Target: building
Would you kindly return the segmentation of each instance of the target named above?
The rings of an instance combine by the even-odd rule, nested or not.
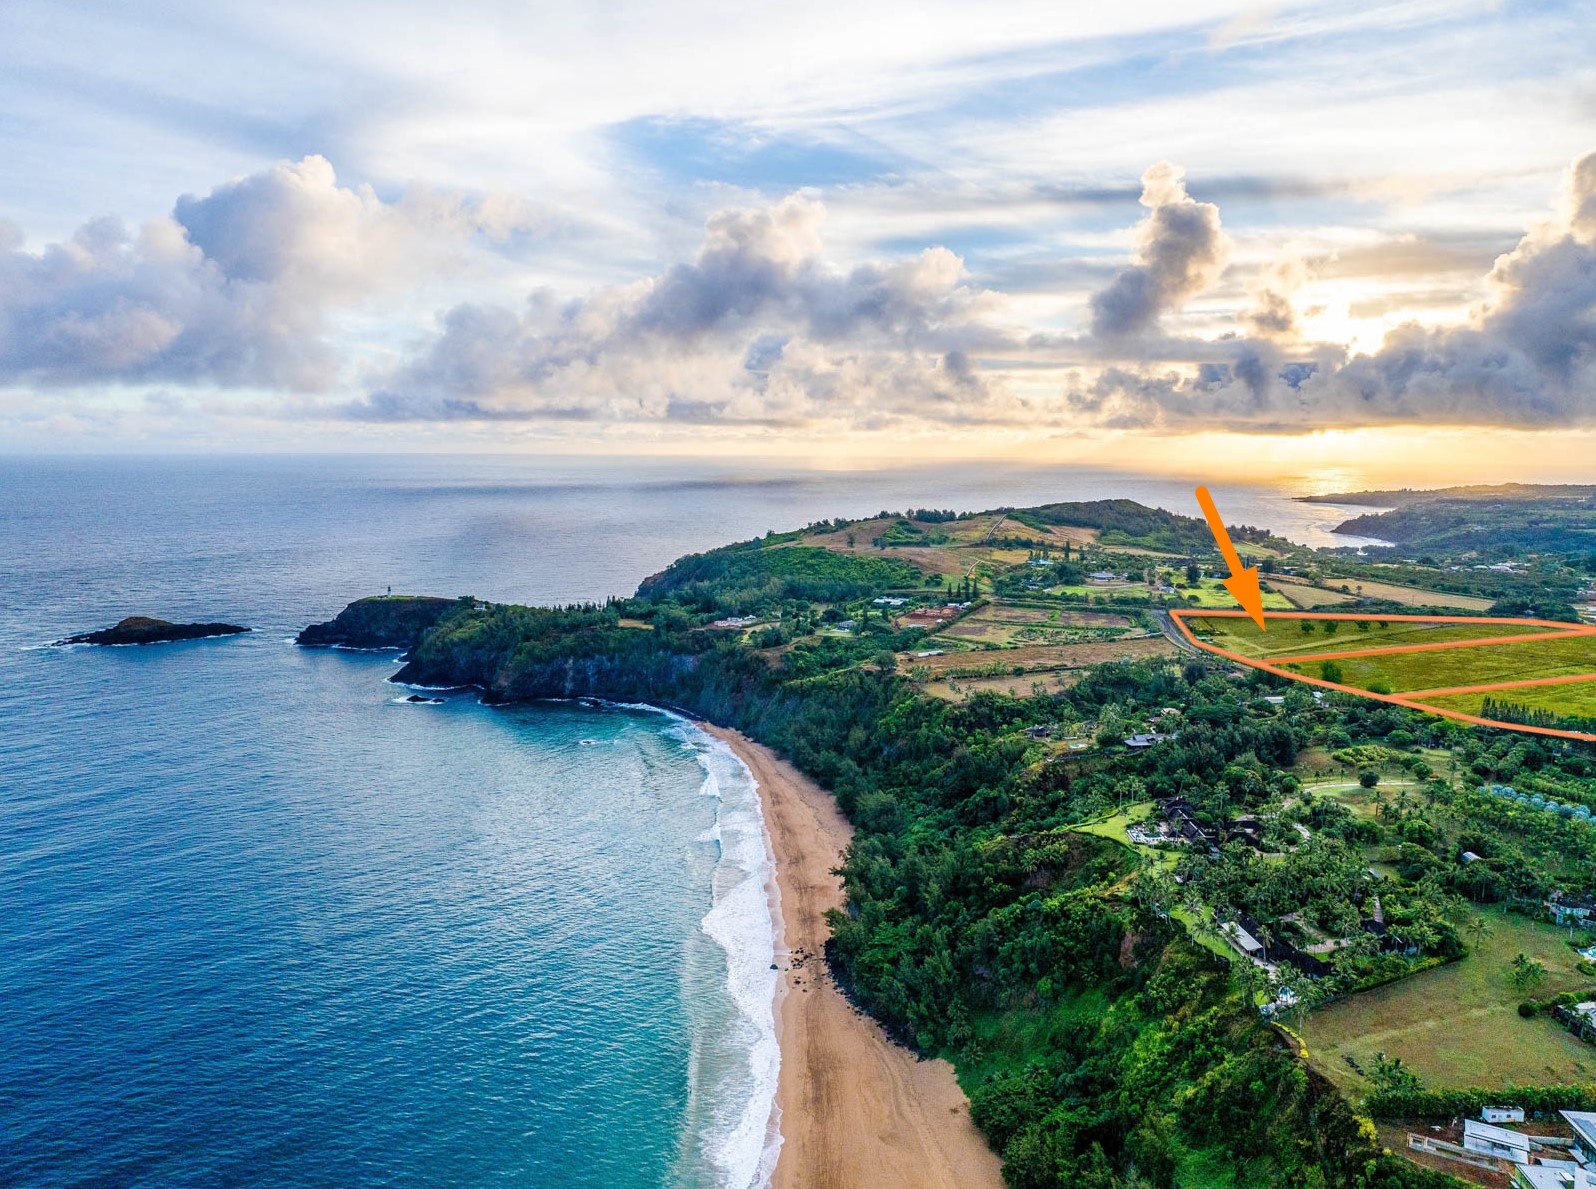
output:
[[[1464,1148],[1469,1151],[1489,1155],[1518,1164],[1529,1164],[1531,1141],[1527,1135],[1490,1124],[1474,1120],[1466,1120],[1464,1124]]]
[[[1171,734],[1159,733],[1139,733],[1124,739],[1125,746],[1134,749],[1145,749],[1159,743],[1175,737]]]
[[[1526,1119],[1523,1107],[1509,1106],[1487,1106],[1482,1109],[1481,1114],[1482,1121],[1493,1124],[1497,1124],[1505,1122],[1522,1122]]]
[[[1515,1167],[1512,1181],[1513,1189],[1596,1189],[1596,1172],[1560,1163],[1551,1164],[1523,1165]]]
[[[1596,1162],[1596,1113],[1591,1112],[1562,1110],[1559,1113],[1575,1132],[1576,1139],[1572,1151],[1574,1158],[1582,1165],[1590,1165]]]
[[[1262,959],[1264,951],[1262,943],[1239,924],[1235,922],[1225,922],[1219,926],[1219,930],[1231,945],[1248,958]]]
[[[1586,925],[1596,919],[1596,898],[1587,893],[1556,892],[1545,903],[1555,924],[1562,925]]]

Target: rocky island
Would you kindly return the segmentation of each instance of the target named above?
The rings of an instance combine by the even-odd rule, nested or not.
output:
[[[179,624],[157,618],[141,616],[131,616],[123,619],[113,627],[76,635],[55,642],[57,646],[76,644],[103,645],[140,645],[234,635],[250,632],[252,628],[220,622]]]

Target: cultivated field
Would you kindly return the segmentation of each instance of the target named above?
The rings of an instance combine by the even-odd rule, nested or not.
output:
[[[1329,601],[1339,601],[1357,597],[1384,600],[1415,607],[1446,607],[1469,611],[1486,611],[1492,604],[1491,600],[1477,597],[1423,589],[1366,579],[1347,579],[1314,586],[1296,578],[1271,575],[1266,579],[1272,584],[1291,585],[1294,594],[1301,590],[1304,598],[1312,597],[1307,593],[1317,591]]]
[[[1524,997],[1509,981],[1509,964],[1519,951],[1545,962],[1550,975],[1532,994],[1544,997],[1591,984],[1575,970],[1576,954],[1565,942],[1566,931],[1504,912],[1485,911],[1490,933],[1481,939],[1475,951],[1460,961],[1333,1003],[1311,1014],[1302,1030],[1314,1066],[1356,1098],[1372,1088],[1344,1059],[1348,1055],[1365,1070],[1372,1068],[1377,1051],[1399,1058],[1432,1088],[1499,1085],[1541,1082],[1585,1082],[1596,1078],[1596,1048],[1579,1041],[1545,1016],[1523,1020],[1516,1007]]]
[[[1351,596],[1315,587],[1293,579],[1286,579],[1271,574],[1265,581],[1272,586],[1294,606],[1300,609],[1311,610],[1319,607],[1330,606],[1349,601]]]
[[[1031,646],[1000,650],[948,652],[940,656],[920,658],[910,653],[900,655],[900,664],[906,669],[925,667],[934,678],[964,671],[974,674],[980,669],[994,667],[1011,671],[1018,666],[1028,672],[1083,667],[1127,658],[1136,659],[1153,656],[1174,656],[1178,650],[1162,635],[1119,640],[1090,642],[1053,646]]]

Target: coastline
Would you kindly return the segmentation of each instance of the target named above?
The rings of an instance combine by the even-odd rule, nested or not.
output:
[[[853,834],[830,794],[765,747],[736,732],[699,721],[694,725],[727,745],[753,775],[773,856],[780,906],[775,1014],[781,1057],[774,1116],[781,1121],[781,1143],[771,1185],[785,1189],[1002,1189],[1001,1164],[969,1117],[968,1104],[946,1060],[923,1061],[888,1038],[880,1026],[853,1007],[828,976],[823,955],[829,931],[824,913],[843,906],[841,879],[832,872]]]

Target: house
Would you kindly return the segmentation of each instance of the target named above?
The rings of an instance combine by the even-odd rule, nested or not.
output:
[[[1481,1118],[1483,1122],[1495,1124],[1506,1122],[1525,1122],[1525,1113],[1523,1107],[1511,1106],[1484,1106],[1481,1112]]]
[[[1572,1151],[1574,1157],[1581,1165],[1589,1165],[1596,1162],[1596,1112],[1562,1110],[1559,1113],[1575,1132],[1575,1141]]]
[[[909,600],[905,598],[883,596],[872,599],[873,604],[878,606],[901,607]]]
[[[1156,744],[1177,737],[1173,734],[1163,733],[1139,733],[1124,739],[1125,746],[1134,749],[1143,749],[1148,748]]]
[[[1472,851],[1466,850],[1461,854],[1461,859],[1463,863],[1467,864],[1480,861],[1481,856]]]
[[[1587,893],[1555,892],[1545,903],[1553,921],[1559,925],[1586,925],[1596,918],[1596,898]]]
[[[1262,841],[1262,823],[1256,817],[1238,817],[1231,822],[1228,833],[1231,839],[1239,839],[1254,847],[1261,847]]]
[[[1245,956],[1251,958],[1261,958],[1264,950],[1262,943],[1239,924],[1235,922],[1224,922],[1218,929],[1234,947]]]
[[[1466,1120],[1464,1124],[1464,1148],[1469,1151],[1489,1155],[1521,1165],[1529,1163],[1531,1142],[1527,1135],[1490,1124],[1474,1120]]]
[[[1114,573],[1106,571],[1099,571],[1089,574],[1089,581],[1097,583],[1109,583],[1119,581],[1119,576]]]
[[[1029,738],[1036,739],[1045,739],[1050,737],[1053,733],[1054,727],[1050,725],[1039,725],[1026,728],[1025,733]]]
[[[1269,696],[1265,696],[1262,700],[1266,703],[1275,706],[1284,706],[1285,702],[1284,696],[1273,695]]]
[[[1176,797],[1162,804],[1161,814],[1169,829],[1170,834],[1176,839],[1203,846],[1212,849],[1212,842],[1205,830],[1197,823],[1192,806],[1185,799]]]
[[[1512,1189],[1596,1189],[1596,1171],[1565,1160],[1549,1158],[1543,1155],[1541,1163],[1530,1165],[1520,1165],[1513,1168]]]
[[[723,618],[712,623],[710,627],[717,629],[739,629],[747,627],[758,622],[758,616],[748,615],[750,616],[731,617]]]

